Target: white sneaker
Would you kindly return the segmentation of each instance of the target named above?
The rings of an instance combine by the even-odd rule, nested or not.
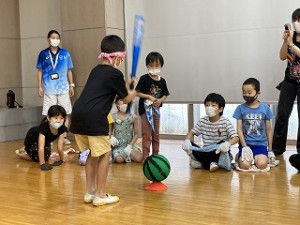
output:
[[[71,143],[71,141],[66,138],[64,138],[64,144],[66,145],[70,145]]]
[[[190,166],[194,169],[198,169],[202,168],[202,163],[199,161],[191,158],[190,161]]]
[[[90,203],[94,200],[95,196],[94,195],[89,193],[85,193],[84,198],[84,202],[86,203]]]
[[[102,205],[114,203],[119,201],[119,197],[117,196],[112,196],[106,193],[104,197],[102,198],[98,197],[94,197],[92,204],[95,206],[100,206]]]
[[[213,162],[210,164],[210,172],[213,172],[219,169],[219,167],[217,163]]]

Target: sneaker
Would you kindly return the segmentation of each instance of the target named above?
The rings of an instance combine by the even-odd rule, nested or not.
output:
[[[66,145],[70,145],[71,143],[71,141],[66,138],[64,138],[64,144]]]
[[[219,167],[217,163],[213,162],[210,164],[210,170],[209,168],[210,172],[213,172],[219,169]]]
[[[191,158],[190,161],[190,166],[194,169],[198,169],[202,168],[202,163],[199,161]]]
[[[84,202],[86,203],[90,203],[94,200],[95,196],[94,195],[89,193],[85,193],[84,198]]]
[[[104,198],[96,197],[94,197],[92,204],[95,206],[100,206],[102,205],[114,203],[119,201],[119,197],[117,196],[112,196],[108,194],[107,195],[106,193]]]

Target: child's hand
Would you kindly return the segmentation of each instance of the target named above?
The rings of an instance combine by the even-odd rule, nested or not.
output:
[[[63,164],[65,162],[63,160],[59,160],[57,161],[53,162],[55,163],[50,164],[50,166],[59,166]]]
[[[133,90],[135,85],[135,79],[130,79],[126,81],[126,83],[127,87],[131,90]]]
[[[110,141],[111,146],[115,147],[115,146],[119,145],[119,141],[113,136],[111,136]]]
[[[153,103],[154,106],[159,107],[161,106],[162,102],[160,99],[156,99]]]
[[[52,166],[49,165],[45,163],[41,165],[40,164],[40,169],[43,171],[47,171],[52,169]]]
[[[246,146],[242,148],[241,156],[241,160],[243,161],[245,160],[249,162],[252,162],[253,158],[253,153],[250,147]]]
[[[217,149],[215,153],[218,154],[221,152],[225,152],[224,153],[229,151],[231,146],[230,142],[226,141],[226,142],[221,143]]]
[[[124,150],[124,151],[126,155],[130,156],[132,149],[132,147],[129,143]]]
[[[268,156],[269,162],[271,162],[275,161],[275,155],[273,151],[269,150],[268,152]]]
[[[190,140],[189,139],[185,139],[184,144],[182,146],[182,150],[183,148],[184,152],[185,150],[188,155],[192,153],[191,152],[190,148],[192,145]]]
[[[149,101],[155,102],[157,99],[154,97],[150,95],[149,94],[148,100],[151,100]]]

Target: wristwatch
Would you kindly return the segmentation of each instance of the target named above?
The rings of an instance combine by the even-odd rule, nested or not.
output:
[[[71,87],[75,87],[75,85],[76,84],[72,83],[68,85]]]

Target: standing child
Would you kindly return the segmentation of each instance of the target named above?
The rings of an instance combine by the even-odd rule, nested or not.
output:
[[[36,127],[32,127],[27,133],[24,143],[25,148],[25,152],[16,151],[17,155],[21,158],[34,161],[40,163],[40,169],[44,171],[51,170],[53,166],[58,166],[63,164],[64,156],[63,148],[64,138],[64,134],[67,130],[64,124],[66,117],[66,112],[64,108],[58,105],[53,105],[48,109],[47,117],[43,119],[41,125]],[[50,165],[46,163],[48,161],[51,154],[51,143],[58,138],[57,148],[61,160],[56,161]]]
[[[159,108],[162,107],[162,104],[169,94],[169,91],[165,79],[160,76],[160,71],[164,64],[164,60],[161,54],[157,52],[152,52],[147,55],[146,60],[146,64],[148,71],[148,73],[140,77],[139,81],[136,87],[137,95],[140,97],[139,102],[139,115],[141,116],[142,130],[142,138],[143,158],[144,160],[149,156],[151,143],[152,143],[152,154],[159,154],[159,138],[160,116],[160,112]]]
[[[59,48],[60,40],[60,34],[55,30],[51,30],[48,34],[48,39],[49,47],[41,51],[39,54],[37,62],[38,76],[38,95],[43,98],[43,110],[42,115],[47,115],[47,112],[50,106],[57,104],[63,106],[66,111],[67,115],[65,123],[68,128],[69,126],[69,115],[71,114],[72,108],[70,99],[74,94],[74,87],[73,76],[72,72],[73,64],[70,53],[65,49]],[[64,140],[64,144],[72,144],[66,137]]]
[[[136,115],[128,112],[128,105],[124,103],[122,99],[116,99],[116,106],[119,111],[113,114],[114,122],[113,131],[113,135],[117,140],[118,144],[113,146],[112,151],[113,161],[117,163],[132,162],[130,161],[138,162],[142,162],[143,158],[143,155],[139,146],[135,144],[138,139],[138,119]]]
[[[221,95],[214,93],[210,93],[204,100],[205,109],[207,116],[201,118],[192,130],[187,134],[186,138],[182,147],[187,153],[190,157],[190,166],[195,169],[200,168],[208,169],[212,172],[218,169],[219,167],[218,163],[220,155],[219,153],[221,152],[225,153],[229,151],[231,146],[238,142],[238,136],[230,120],[223,116],[223,112],[225,105],[225,99]],[[206,152],[196,151],[192,151],[191,149],[192,144],[191,141],[195,135],[202,136],[204,146],[213,146],[219,143],[218,147],[212,149],[212,151]]]
[[[126,103],[130,102],[135,96],[135,91],[129,91],[127,90],[123,74],[118,68],[124,60],[125,54],[125,45],[122,39],[115,35],[109,35],[104,37],[101,43],[101,53],[99,57],[103,58],[103,62],[92,69],[84,88],[80,96],[76,101],[74,105],[71,117],[71,131],[75,134],[75,138],[80,150],[90,149],[91,152],[87,159],[85,168],[86,174],[86,193],[84,196],[84,202],[88,203],[92,202],[93,206],[98,206],[113,203],[119,201],[119,197],[106,194],[104,190],[107,178],[111,153],[111,148],[109,138],[109,127],[107,117],[112,107],[114,100],[117,94]]]
[[[248,170],[252,164],[253,159],[256,167],[261,170],[268,169],[268,164],[269,160],[274,160],[275,156],[272,150],[272,130],[271,125],[272,113],[269,106],[259,101],[258,97],[260,93],[260,83],[257,79],[253,78],[248,78],[243,84],[242,89],[243,97],[246,102],[238,106],[234,112],[233,117],[237,119],[237,131],[240,139],[238,157],[238,165],[240,169],[244,170]]]

